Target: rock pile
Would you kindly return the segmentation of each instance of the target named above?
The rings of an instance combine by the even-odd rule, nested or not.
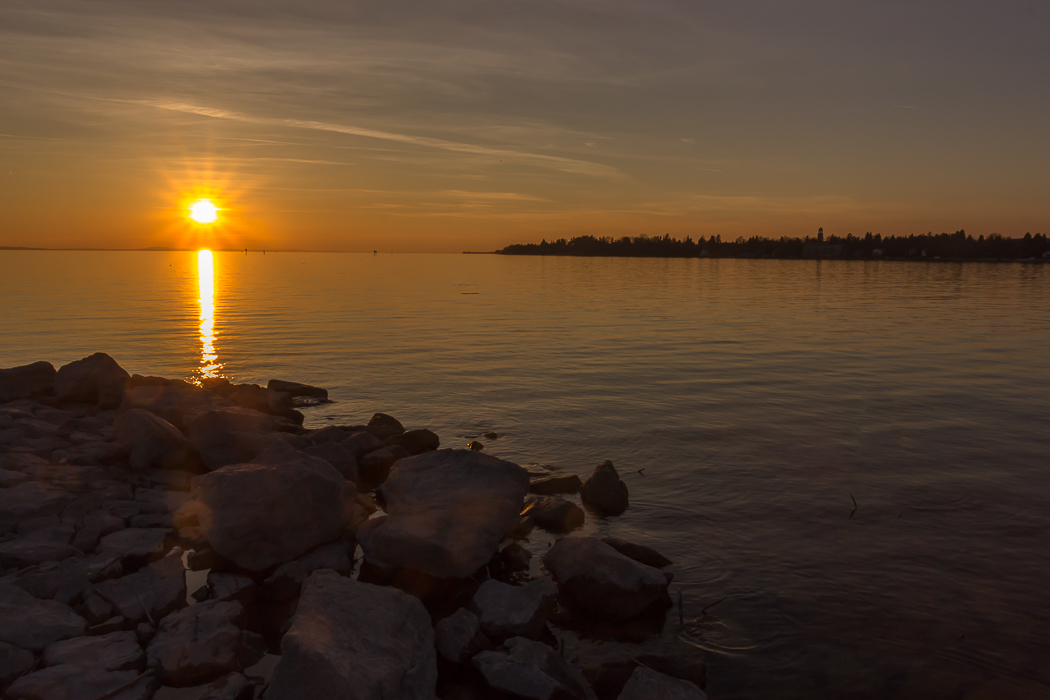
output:
[[[659,569],[671,563],[653,550],[614,538],[564,537],[539,559],[513,539],[526,540],[534,525],[559,535],[582,527],[588,517],[616,516],[628,507],[627,488],[607,461],[587,480],[561,475],[531,481],[525,468],[487,454],[479,442],[462,449],[440,449],[439,436],[426,429],[408,430],[394,417],[379,412],[364,424],[305,429],[302,408],[329,401],[323,388],[276,379],[263,386],[209,378],[200,384],[129,373],[103,352],[56,369],[46,361],[0,371],[0,691],[4,698],[151,698],[160,686],[202,686],[196,697],[232,700],[314,698],[385,698],[488,697],[495,693],[520,698],[703,697],[703,664],[661,657],[645,665],[619,660],[587,669],[564,658],[555,636],[558,610],[604,619],[625,620],[665,606],[671,575]],[[269,682],[250,671],[266,652],[281,654]],[[560,495],[578,492],[591,515]]]

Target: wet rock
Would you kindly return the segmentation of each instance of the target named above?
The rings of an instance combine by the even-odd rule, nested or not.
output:
[[[482,652],[473,657],[472,664],[484,677],[488,684],[495,690],[509,693],[514,697],[530,700],[577,699],[594,698],[593,693],[580,673],[570,666],[551,648],[544,644],[519,637],[509,639],[501,649]]]
[[[484,448],[484,444],[476,440],[468,442],[467,449],[475,451],[482,451]]]
[[[353,453],[348,449],[338,442],[327,442],[305,448],[303,451],[307,454],[323,459],[333,466],[344,478],[357,484],[359,482],[358,463]]]
[[[619,700],[650,700],[654,697],[669,700],[707,700],[707,695],[691,682],[677,679],[640,666],[632,674],[623,691],[619,696]]]
[[[328,399],[328,390],[323,388],[290,381],[272,379],[267,383],[267,388],[277,392],[285,393],[293,398],[304,397],[308,397]]]
[[[34,655],[29,651],[5,642],[0,642],[0,689],[4,689],[16,679],[24,674],[32,668],[35,662]]]
[[[171,614],[163,619],[147,651],[148,665],[155,670],[159,679],[166,685],[181,687],[199,685],[211,681],[224,674],[254,665],[265,654],[265,643],[258,634],[241,629],[245,611],[241,603],[234,601],[206,601]]]
[[[72,557],[50,565],[46,564],[21,572],[10,582],[39,599],[54,599],[66,604],[78,599],[96,583],[121,575],[124,571],[120,561],[117,557],[102,555],[94,555],[87,557]]]
[[[457,664],[466,663],[479,652],[492,649],[493,645],[482,631],[478,617],[466,608],[460,608],[451,615],[438,622],[434,627],[435,646],[439,655],[447,661]]]
[[[499,438],[499,434],[495,432],[487,432],[482,436],[487,439],[494,440]]]
[[[85,515],[82,525],[73,538],[70,544],[85,552],[90,552],[97,547],[102,537],[126,528],[125,520],[102,510],[98,510]]]
[[[530,492],[540,495],[552,495],[564,493],[575,493],[581,488],[582,484],[580,479],[577,475],[568,475],[564,476],[554,476],[538,479],[532,482],[530,486]]]
[[[171,533],[169,529],[163,528],[126,528],[102,537],[97,548],[100,554],[107,554],[118,558],[125,563],[126,568],[134,568],[149,561],[155,561],[164,555],[165,549],[165,542]]]
[[[20,521],[47,515],[58,515],[69,501],[71,496],[65,491],[34,481],[19,484],[0,490],[0,533],[14,531]]]
[[[50,528],[11,540],[0,545],[0,562],[3,566],[21,568],[39,564],[46,561],[58,561],[80,554],[79,550],[68,543],[68,534],[65,539],[55,533],[56,528]]]
[[[616,619],[625,619],[634,617],[666,595],[670,579],[658,569],[644,565],[622,555],[609,545],[594,537],[566,537],[555,543],[543,557],[544,566],[556,579],[562,592],[566,594],[575,607],[595,615]]]
[[[363,484],[367,487],[373,487],[383,484],[386,480],[390,470],[398,460],[411,456],[408,450],[398,444],[373,451],[363,456],[359,462],[358,473]]]
[[[606,537],[601,540],[611,546],[625,556],[648,566],[657,568],[661,568],[674,564],[670,560],[654,550],[646,546],[635,544],[619,538],[611,537]]]
[[[0,641],[25,649],[40,651],[51,643],[83,634],[87,627],[86,621],[66,605],[52,600],[39,600],[20,588],[5,582],[0,582]]]
[[[253,681],[241,673],[231,673],[214,681],[205,688],[204,693],[198,700],[252,700],[255,696],[256,685]]]
[[[313,571],[323,569],[332,570],[342,575],[348,575],[352,572],[353,562],[349,544],[345,540],[321,546],[293,561],[281,565],[260,586],[261,596],[271,602],[287,601],[299,597],[303,583]]]
[[[382,440],[405,432],[403,425],[396,419],[384,413],[376,413],[369,421],[367,425],[367,430],[380,440]]]
[[[111,671],[139,669],[144,667],[146,658],[134,632],[122,631],[94,637],[83,637],[55,642],[44,649],[43,658],[46,666],[65,664],[93,667]]]
[[[556,601],[558,587],[550,577],[542,577],[531,581],[523,586],[515,586],[491,579],[481,584],[470,605],[470,610],[477,615],[484,633],[493,641],[500,642],[511,637],[537,638],[545,627],[546,621]]]
[[[136,624],[146,620],[159,621],[170,613],[186,605],[186,591],[185,568],[182,562],[181,551],[176,549],[163,558],[130,575],[102,582],[95,587],[96,591],[115,607],[129,621]]]
[[[532,517],[528,516],[520,516],[519,518],[506,533],[507,538],[523,540],[527,538],[534,528],[536,523]]]
[[[383,446],[392,446],[397,445],[405,448],[412,455],[416,455],[435,450],[439,448],[440,444],[440,440],[438,436],[430,430],[424,429],[410,430],[400,435],[395,435],[383,440]]]
[[[74,402],[97,403],[101,409],[117,408],[121,403],[126,382],[130,379],[130,375],[111,357],[104,353],[97,353],[65,365],[57,371],[54,382],[54,390],[58,400]]]
[[[594,469],[593,473],[580,488],[581,499],[585,505],[604,515],[619,515],[627,509],[629,501],[627,485],[619,477],[611,461],[606,461]]]
[[[180,430],[186,430],[187,420],[194,415],[208,409],[232,406],[232,402],[211,391],[182,382],[163,385],[144,385],[126,388],[121,405],[121,411],[144,410],[154,414]]]
[[[62,664],[43,669],[21,677],[9,687],[5,697],[27,700],[98,700],[102,698],[109,700],[147,700],[153,696],[160,684],[151,674],[141,674],[136,671],[108,671],[98,668]]]
[[[341,444],[353,453],[355,459],[359,460],[366,454],[382,447],[382,442],[369,432],[363,431],[359,431],[353,433],[348,437],[341,441]]]
[[[383,487],[387,515],[371,519],[358,528],[356,536],[368,562],[385,569],[414,569],[439,578],[463,578],[471,575],[490,560],[503,537],[518,520],[528,486],[528,473],[518,465],[475,452],[445,449],[399,460]]]
[[[357,489],[325,461],[289,449],[285,451],[273,451],[260,456],[259,463],[231,465],[193,479],[192,494],[203,506],[200,515],[200,525],[208,541],[216,552],[247,570],[257,572],[297,558],[319,545],[336,540],[346,534],[349,527],[368,518],[356,501]]]
[[[404,700],[433,700],[437,676],[434,636],[429,615],[420,601],[398,590],[359,582],[328,571],[317,571],[308,578],[290,628],[281,643],[282,655],[271,680],[266,696],[286,700],[311,700],[324,697],[397,698]]]
[[[191,465],[191,449],[189,441],[175,426],[152,412],[140,409],[132,409],[117,418],[114,422],[115,440],[129,453],[129,464],[132,469],[143,470],[154,468],[167,469],[180,469]]]
[[[50,362],[42,361],[30,364],[6,369],[0,369],[0,403],[6,403],[11,401],[50,394],[54,388],[56,370]]]
[[[554,533],[565,533],[583,525],[585,518],[583,510],[575,504],[559,497],[553,496],[541,496],[529,498],[521,515],[531,517],[538,526]]]
[[[266,449],[278,447],[285,442],[275,433],[297,433],[300,427],[287,419],[240,407],[228,407],[205,410],[190,417],[187,422],[188,435],[191,443],[209,469],[216,469],[231,464],[247,463]]]

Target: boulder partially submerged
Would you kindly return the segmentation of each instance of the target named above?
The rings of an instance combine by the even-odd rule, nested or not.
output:
[[[628,489],[625,483],[620,479],[616,470],[611,461],[606,460],[603,464],[597,466],[590,477],[586,480],[580,488],[581,499],[585,505],[602,515],[618,515],[624,512],[629,504]]]
[[[504,535],[516,524],[529,486],[528,473],[518,465],[473,451],[444,449],[402,459],[395,465],[382,489],[387,515],[369,520],[358,529],[357,538],[368,562],[385,569],[407,568],[417,570],[439,578],[460,578],[470,576],[491,559]]]

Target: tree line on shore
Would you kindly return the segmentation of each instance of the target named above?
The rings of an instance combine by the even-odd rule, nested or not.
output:
[[[720,236],[678,239],[669,236],[601,237],[587,235],[542,242],[538,244],[513,244],[499,250],[498,254],[633,257],[799,258],[818,257],[828,258],[951,259],[1022,259],[1039,258],[1050,252],[1050,244],[1045,234],[1026,233],[1023,238],[1008,238],[996,233],[974,237],[959,229],[956,233],[926,234],[887,237],[869,232],[862,236],[848,234],[843,237],[831,235],[821,243],[814,237],[797,238],[781,237],[777,239],[754,236],[724,242]]]

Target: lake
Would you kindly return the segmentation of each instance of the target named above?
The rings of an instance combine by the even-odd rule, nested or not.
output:
[[[658,648],[680,638],[705,650],[711,698],[1047,698],[1050,690],[1050,266],[1017,264],[507,257],[488,255],[402,255],[217,253],[0,251],[0,293],[3,303],[0,367],[47,359],[57,366],[102,349],[131,372],[188,378],[220,373],[238,382],[285,378],[328,387],[335,402],[306,411],[309,426],[365,422],[376,410],[394,414],[408,427],[430,427],[451,447],[495,430],[486,451],[536,470],[587,474],[602,460],[611,459],[630,488],[631,508],[619,518],[589,517],[583,530],[650,544],[674,561],[673,607],[663,627],[629,649]],[[610,643],[571,631],[558,633],[584,662],[604,654]],[[540,555],[551,537],[536,530],[528,546]]]

